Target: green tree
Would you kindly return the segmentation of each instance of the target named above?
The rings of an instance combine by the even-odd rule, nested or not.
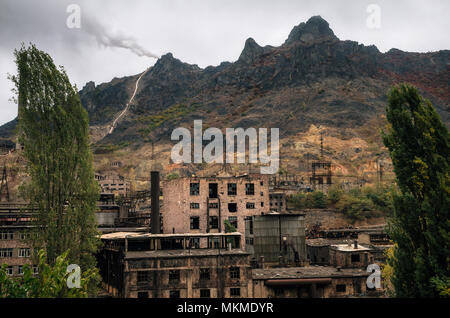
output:
[[[91,269],[81,273],[80,282],[80,288],[68,288],[67,283],[70,274],[67,270],[69,264],[68,259],[68,251],[57,257],[53,266],[46,263],[46,256],[44,250],[39,250],[38,255],[39,259],[38,274],[34,275],[29,265],[24,265],[23,275],[19,277],[8,276],[6,270],[6,264],[4,264],[0,270],[0,298],[77,298],[88,297],[88,287],[91,281],[95,280],[98,273],[98,269]]]
[[[37,211],[35,219],[36,227],[30,234],[30,242],[35,251],[45,249],[48,263],[54,265],[58,256],[69,250],[68,259],[71,263],[80,265],[84,272],[96,266],[94,254],[99,246],[99,240],[95,217],[96,202],[99,195],[98,185],[95,181],[88,135],[89,131],[87,111],[82,107],[76,87],[71,84],[66,73],[62,67],[58,69],[49,55],[39,50],[32,44],[27,49],[23,46],[14,52],[17,66],[17,75],[9,77],[15,83],[19,115],[19,141],[24,147],[24,155],[30,180],[22,189],[24,196]]]
[[[450,180],[449,176],[450,140],[448,131],[441,121],[431,103],[420,96],[417,89],[407,84],[402,84],[391,89],[388,96],[387,119],[389,123],[387,131],[382,133],[384,143],[390,152],[400,191],[400,195],[394,195],[393,202],[394,211],[389,223],[389,233],[396,245],[393,255],[387,260],[394,270],[391,279],[397,297],[438,297],[441,290],[436,286],[436,282],[448,282],[450,253],[449,246]]]

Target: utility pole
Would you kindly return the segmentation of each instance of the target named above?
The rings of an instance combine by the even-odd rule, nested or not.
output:
[[[321,148],[320,153],[321,159],[322,161],[324,157],[323,154],[323,136],[324,132],[322,130],[320,133],[320,146]]]

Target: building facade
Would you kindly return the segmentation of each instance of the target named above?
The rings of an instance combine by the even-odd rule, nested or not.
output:
[[[267,265],[281,266],[286,265],[294,265],[299,266],[306,261],[305,234],[304,214],[287,214],[271,213],[265,215],[248,217],[246,221],[246,228],[245,232],[246,244],[246,250],[250,252],[255,260],[261,267],[263,262]]]
[[[254,269],[252,277],[253,279],[253,295],[257,298],[331,298],[354,297],[366,295],[367,293],[366,281],[369,273],[362,269],[343,269],[323,266],[313,267],[296,267],[284,268]]]
[[[240,233],[198,234],[165,234],[112,233],[101,236],[105,245],[98,257],[98,261],[105,289],[115,297],[140,298],[211,298],[252,297],[251,272],[248,259],[248,254],[239,247],[231,248],[226,244],[229,239],[240,239]],[[199,248],[202,240],[206,241],[207,248]]]
[[[182,178],[163,182],[163,199],[162,214],[164,218],[163,227],[163,233],[215,233],[226,232],[224,223],[226,219],[235,227],[238,232],[243,232],[245,228],[245,220],[248,216],[267,214],[269,210],[269,197],[268,176],[256,174],[233,177],[202,177]]]
[[[0,266],[5,264],[9,275],[17,276],[23,274],[23,267],[26,263],[31,266],[34,273],[37,273],[38,267],[32,264],[31,254],[32,252],[26,241],[27,230],[29,230],[31,226],[32,214],[27,205],[18,203],[0,203]]]

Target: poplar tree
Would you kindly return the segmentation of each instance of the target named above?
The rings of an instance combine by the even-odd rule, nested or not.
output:
[[[69,251],[68,258],[70,263],[78,264],[82,270],[93,269],[96,264],[94,254],[98,247],[99,242],[95,216],[96,202],[99,195],[98,186],[95,181],[92,163],[92,155],[89,145],[88,116],[86,110],[82,107],[76,87],[71,84],[63,67],[57,68],[48,54],[39,50],[33,44],[26,48],[23,46],[14,52],[17,68],[17,75],[10,77],[16,87],[16,100],[18,104],[19,120],[18,129],[19,141],[22,146],[29,180],[22,188],[24,196],[36,211],[34,228],[30,234],[30,240],[34,251],[45,249],[48,264],[53,265],[59,255]]]
[[[388,95],[387,119],[389,123],[387,131],[382,133],[385,146],[389,149],[401,194],[394,195],[394,210],[389,222],[389,234],[396,244],[392,256],[387,261],[393,269],[391,281],[397,297],[436,297],[443,294],[439,292],[449,280],[450,236],[449,232],[450,226],[450,180],[449,176],[450,162],[450,140],[448,131],[430,102],[422,98],[415,87],[405,84],[392,87]]]

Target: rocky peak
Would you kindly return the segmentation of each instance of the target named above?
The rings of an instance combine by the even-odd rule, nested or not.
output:
[[[271,49],[271,47],[270,46],[262,47],[259,45],[257,43],[253,38],[248,38],[245,43],[244,49],[243,50],[239,58],[239,61],[246,63],[250,63],[253,61],[259,56],[265,53]]]
[[[168,72],[177,71],[197,71],[201,69],[196,65],[193,65],[186,63],[181,62],[179,59],[173,57],[172,53],[168,53],[164,55],[159,59],[158,60],[153,67],[153,69],[152,73]]]
[[[305,23],[303,22],[293,28],[289,35],[288,39],[285,41],[284,45],[288,45],[297,42],[311,43],[312,42],[318,41],[320,42],[330,40],[338,40],[334,33],[330,28],[328,22],[319,16],[313,16]]]
[[[90,81],[85,84],[86,85],[82,88],[82,92],[83,91],[87,93],[95,90],[95,82],[91,81]]]

